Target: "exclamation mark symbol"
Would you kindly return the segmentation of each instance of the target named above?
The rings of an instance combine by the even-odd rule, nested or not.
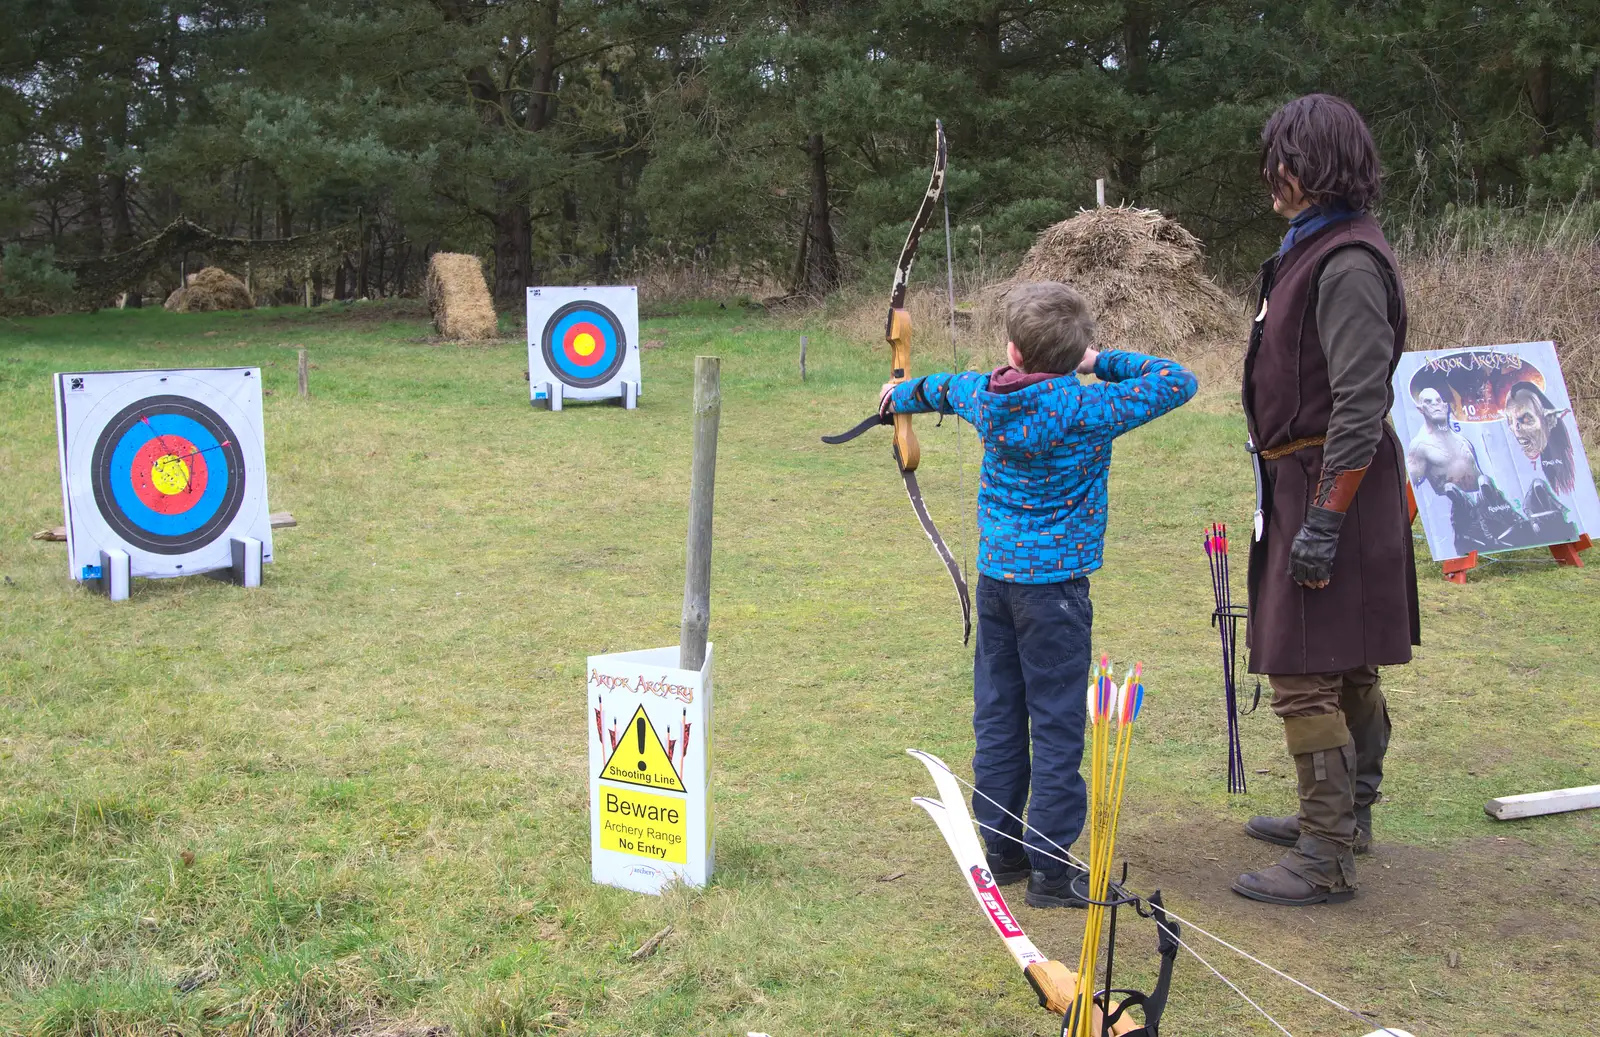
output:
[[[636,724],[637,748],[640,758],[637,769],[641,772],[647,772],[646,762],[643,757],[645,752],[646,718],[641,714],[637,719]]]

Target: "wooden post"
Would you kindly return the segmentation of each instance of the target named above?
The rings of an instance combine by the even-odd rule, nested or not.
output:
[[[680,669],[699,671],[704,665],[710,618],[709,596],[712,546],[712,523],[716,450],[720,413],[720,358],[696,356],[693,404],[693,451],[686,559],[686,574],[680,638]]]
[[[301,347],[298,351],[298,385],[300,397],[304,398],[308,397],[308,375],[309,367],[307,350]]]
[[[800,338],[799,369],[803,383],[807,378],[806,362],[806,357],[808,341],[807,336],[803,335]]]
[[[1097,207],[1105,207],[1105,182],[1104,178],[1097,178],[1096,183],[1096,191]]]
[[[304,304],[307,309],[313,307],[312,286],[312,273],[311,266],[308,262],[305,269],[304,288]]]

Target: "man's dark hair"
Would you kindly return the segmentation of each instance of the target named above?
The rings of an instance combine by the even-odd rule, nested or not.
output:
[[[1094,339],[1096,325],[1086,300],[1077,290],[1061,282],[1044,281],[1020,284],[1006,292],[1006,328],[1009,338],[1017,347],[1028,373],[1068,374],[1075,371]]]
[[[1381,170],[1376,145],[1365,122],[1355,108],[1341,98],[1325,94],[1309,94],[1283,105],[1268,121],[1262,132],[1261,174],[1275,196],[1283,198],[1288,187],[1285,174],[1296,178],[1305,197],[1317,205],[1340,202],[1354,210],[1366,209],[1381,194]]]

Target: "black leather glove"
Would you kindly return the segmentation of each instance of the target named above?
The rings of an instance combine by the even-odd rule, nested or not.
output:
[[[1344,513],[1312,505],[1308,507],[1304,522],[1290,548],[1289,577],[1297,583],[1315,583],[1331,580],[1340,531],[1344,518]]]

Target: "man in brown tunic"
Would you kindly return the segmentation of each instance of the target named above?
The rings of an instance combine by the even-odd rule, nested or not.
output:
[[[1404,451],[1386,417],[1392,401],[1390,379],[1403,347],[1407,320],[1397,263],[1368,207],[1379,189],[1376,146],[1359,114],[1343,100],[1314,94],[1285,105],[1263,130],[1263,172],[1278,212],[1292,221],[1280,252],[1261,268],[1261,293],[1244,372],[1243,401],[1261,486],[1249,571],[1249,670],[1267,675],[1299,780],[1299,816],[1250,820],[1249,835],[1293,848],[1275,866],[1240,876],[1232,889],[1249,898],[1294,906],[1350,899],[1356,886],[1353,854],[1371,846],[1371,806],[1377,799],[1390,726],[1377,667],[1408,662],[1419,635],[1414,559],[1404,491]]]

